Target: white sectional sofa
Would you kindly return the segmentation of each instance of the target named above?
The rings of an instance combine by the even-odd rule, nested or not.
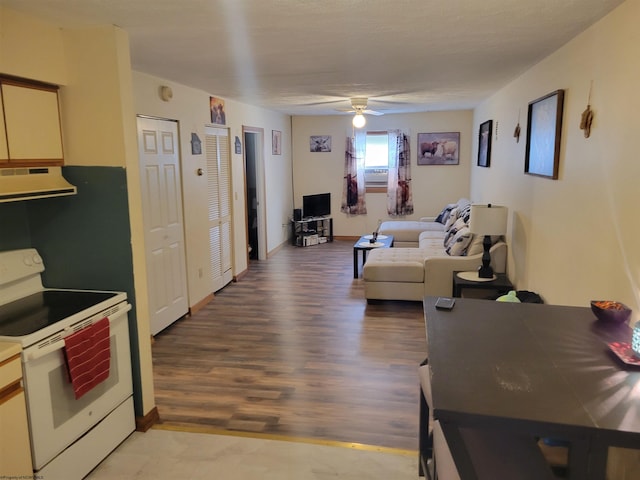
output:
[[[389,249],[375,249],[370,252],[363,269],[366,300],[422,300],[425,295],[440,296],[452,296],[453,271],[475,271],[482,264],[483,238],[479,236],[474,237],[468,230],[470,204],[469,200],[462,198],[457,202],[446,207],[436,219],[423,218],[419,221],[388,221],[381,224],[379,234],[394,235],[394,247]],[[507,253],[507,246],[502,237],[496,237],[492,239],[491,256],[491,265],[495,272],[502,273],[506,271]]]

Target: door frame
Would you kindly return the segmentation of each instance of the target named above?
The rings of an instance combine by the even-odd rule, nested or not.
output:
[[[256,157],[254,163],[256,167],[256,182],[257,210],[258,232],[258,260],[267,260],[267,245],[265,197],[265,169],[264,163],[265,159],[264,146],[265,144],[263,128],[242,125],[242,136],[245,146],[243,156],[244,195],[245,203],[245,219],[244,223],[245,231],[245,239],[249,238],[248,224],[249,212],[248,213],[249,206],[246,201],[248,191],[247,180],[247,159],[246,136],[247,133],[256,135]],[[247,258],[247,267],[250,263],[248,249],[245,249]]]

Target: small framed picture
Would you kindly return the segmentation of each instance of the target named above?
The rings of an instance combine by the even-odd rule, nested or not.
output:
[[[281,139],[282,131],[272,130],[272,154],[275,155],[281,155]]]
[[[554,179],[558,178],[560,147],[563,110],[564,90],[558,90],[528,103],[528,114],[527,139],[525,161],[525,173],[538,176]]]
[[[460,132],[444,132],[440,133],[418,133],[418,148],[417,165],[459,165],[459,159]]]
[[[210,103],[211,123],[219,125],[226,125],[226,119],[225,104],[224,100],[217,97],[210,97]]]
[[[310,136],[310,152],[331,152],[331,136],[323,135],[317,136]]]
[[[478,152],[477,166],[490,167],[492,133],[492,128],[493,120],[487,120],[480,125],[479,129]]]
[[[192,154],[194,155],[198,155],[202,154],[201,141],[197,134],[197,133],[192,132],[191,135],[191,144]]]

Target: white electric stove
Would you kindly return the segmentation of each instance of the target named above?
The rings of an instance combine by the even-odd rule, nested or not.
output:
[[[135,429],[128,318],[127,312],[131,309],[125,292],[48,288],[42,285],[41,274],[44,270],[44,261],[34,248],[0,252],[0,341],[20,343],[22,347],[23,380],[27,405],[34,472],[45,478],[81,479],[87,474]],[[67,372],[64,356],[64,337],[89,326],[105,317],[110,320],[110,376],[76,401]]]

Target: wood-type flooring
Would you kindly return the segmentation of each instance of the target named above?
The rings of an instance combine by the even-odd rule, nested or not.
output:
[[[422,302],[384,302],[369,306],[364,298],[363,280],[353,278],[353,240],[337,240],[332,243],[303,248],[286,245],[266,261],[252,261],[245,276],[216,293],[215,298],[199,312],[178,321],[156,336],[152,347],[156,401],[161,423],[169,425],[215,429],[417,450],[419,385],[417,367],[427,354]]]

